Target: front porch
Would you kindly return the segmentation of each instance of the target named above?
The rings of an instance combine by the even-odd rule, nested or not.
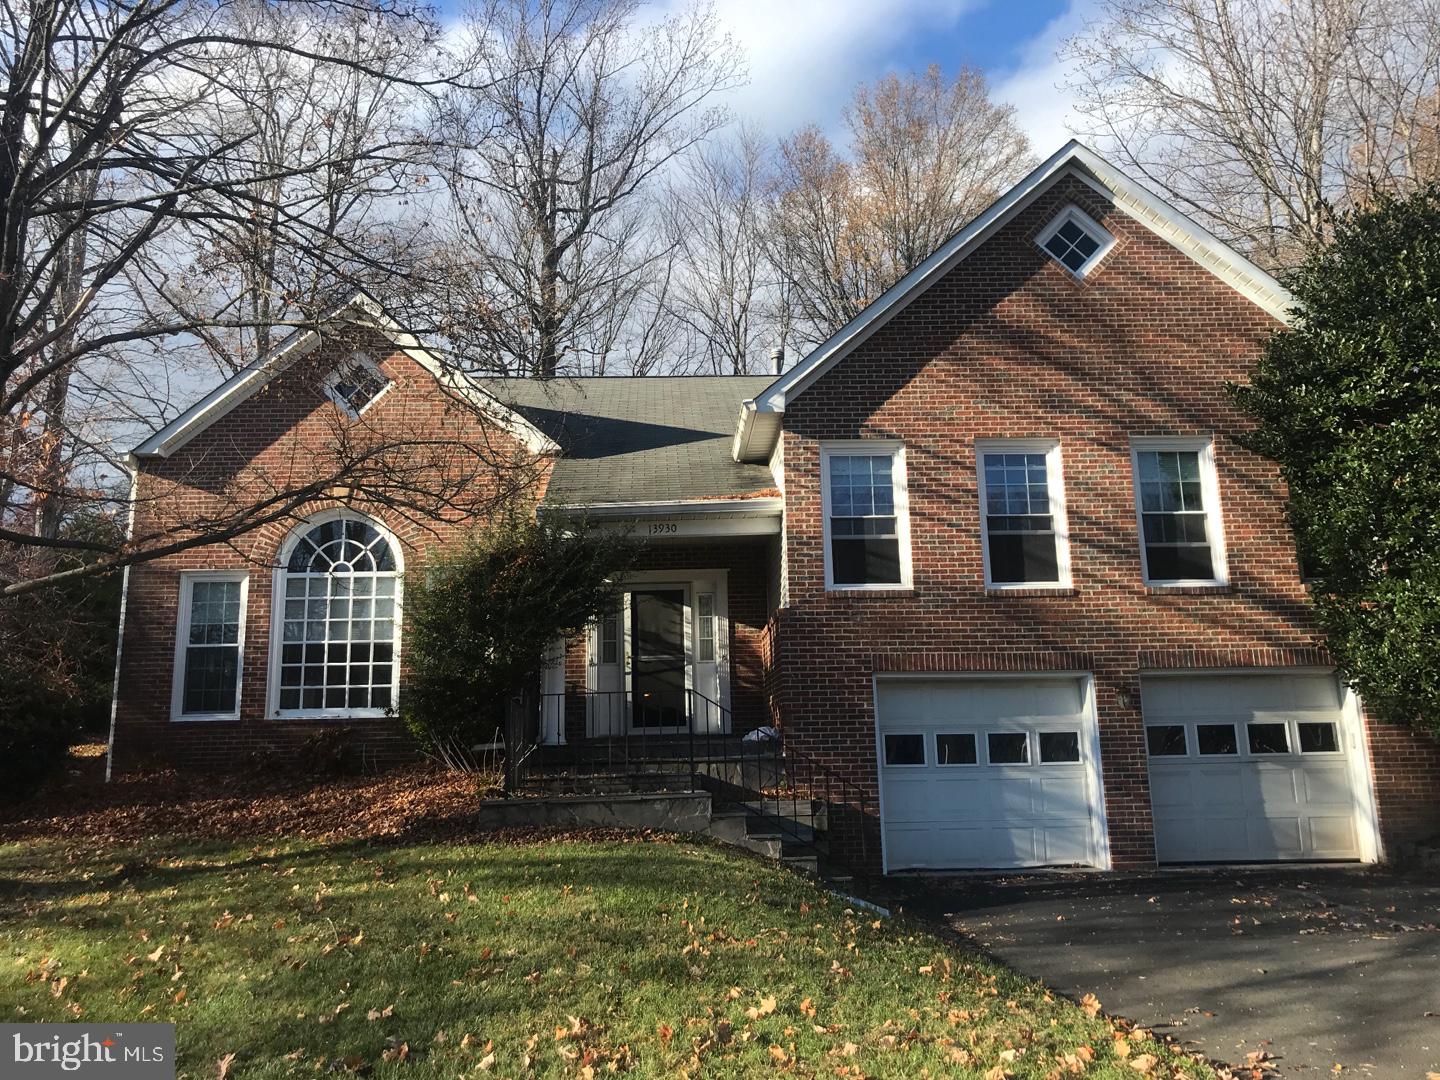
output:
[[[873,815],[873,802],[864,790],[788,747],[777,730],[771,708],[773,613],[778,602],[779,520],[749,505],[742,516],[709,511],[668,520],[618,518],[611,524],[647,537],[640,564],[625,577],[619,601],[582,635],[552,647],[537,687],[518,702],[506,726],[506,785],[513,804],[533,800],[552,815],[579,813],[575,806],[609,800],[625,801],[645,797],[664,802],[684,793],[707,796],[719,834],[779,857],[808,859],[818,867],[832,861],[831,840],[837,829],[865,844],[862,822]]]
[[[587,632],[553,647],[541,672],[538,743],[551,747],[579,745],[592,740],[649,747],[665,736],[740,736],[773,723],[768,691],[771,680],[771,620],[778,601],[779,521],[776,517],[752,515],[741,517],[709,513],[703,519],[602,521],[599,527],[620,528],[645,538],[639,564],[626,574],[617,604],[593,623]]]

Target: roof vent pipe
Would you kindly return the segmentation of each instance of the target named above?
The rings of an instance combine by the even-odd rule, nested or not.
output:
[[[785,361],[785,350],[782,345],[772,349],[770,355],[773,373],[778,376],[783,373]]]

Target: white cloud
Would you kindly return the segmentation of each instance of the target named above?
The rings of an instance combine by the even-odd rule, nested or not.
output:
[[[1015,105],[1020,126],[1030,138],[1035,153],[1041,158],[1048,157],[1073,136],[1081,120],[1075,110],[1073,97],[1064,87],[1066,64],[1058,58],[1057,52],[1066,40],[1081,31],[1097,6],[1095,0],[1072,0],[1066,12],[1053,20],[1021,50],[1020,62],[1014,71],[997,79],[992,88],[994,99]]]
[[[716,12],[725,30],[731,34],[748,58],[749,84],[732,94],[729,104],[740,117],[773,134],[785,134],[809,122],[829,131],[834,129],[855,85],[883,72],[897,47],[917,34],[950,30],[979,0],[715,0]]]

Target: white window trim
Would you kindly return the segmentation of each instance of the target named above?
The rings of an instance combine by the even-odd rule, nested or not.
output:
[[[965,769],[978,768],[982,767],[980,743],[982,733],[976,729],[964,729],[958,730],[941,728],[937,728],[933,734],[936,767],[942,769],[960,768]],[[967,735],[971,737],[975,755],[975,762],[944,762],[940,760],[939,738],[943,736],[950,737]]]
[[[170,720],[174,722],[234,721],[239,719],[244,681],[244,659],[248,598],[249,570],[234,570],[230,571],[184,571],[180,572],[179,599],[173,668]],[[235,709],[227,712],[183,713],[185,659],[190,629],[193,585],[198,582],[229,582],[240,581],[240,613],[237,634],[237,663]]]
[[[1084,764],[1085,741],[1084,733],[1074,726],[1046,727],[1037,725],[1033,730],[1034,756],[1036,765],[1044,767],[1065,767],[1080,766]],[[1041,737],[1048,734],[1075,734],[1077,739],[1077,757],[1072,760],[1044,760],[1041,745]]]
[[[1143,583],[1147,586],[1163,588],[1169,587],[1222,586],[1229,584],[1228,563],[1217,473],[1214,460],[1213,439],[1182,437],[1144,437],[1131,439],[1131,478]],[[1139,453],[1147,451],[1198,451],[1203,498],[1205,502],[1208,531],[1212,553],[1213,577],[1206,579],[1154,579],[1149,571],[1143,527],[1143,514],[1138,464]]]
[[[1243,720],[1228,720],[1221,718],[1208,718],[1189,722],[1186,725],[1193,731],[1195,748],[1193,754],[1187,753],[1187,757],[1193,757],[1199,760],[1212,760],[1223,761],[1238,760],[1248,755],[1248,742]],[[1233,753],[1207,753],[1200,748],[1199,729],[1203,726],[1217,727],[1226,726],[1231,727],[1235,748]]]
[[[975,441],[975,462],[980,518],[980,536],[985,589],[1005,591],[1038,589],[1063,590],[1073,588],[1066,503],[1060,442],[1054,439],[989,439]],[[987,523],[987,498],[982,455],[996,452],[1029,453],[1044,453],[1046,457],[1047,481],[1056,542],[1057,582],[994,582],[991,575]]]
[[[887,730],[880,733],[880,760],[883,767],[889,769],[925,769],[930,767],[930,744],[932,740],[928,736],[926,730],[921,728],[905,728],[896,730]],[[885,740],[891,737],[918,737],[921,741],[923,761],[916,763],[890,763],[886,751]]]
[[[1045,256],[1067,273],[1082,281],[1094,272],[1115,245],[1117,238],[1077,206],[1072,204],[1063,210],[1036,236],[1035,241]],[[1096,238],[1101,244],[1079,271],[1074,271],[1056,258],[1045,246],[1054,234],[1068,221],[1073,221]]]
[[[1147,761],[1174,761],[1198,758],[1197,735],[1195,731],[1195,722],[1176,719],[1166,719],[1151,724],[1145,723],[1146,751]],[[1177,727],[1181,728],[1186,748],[1184,753],[1156,755],[1150,752],[1148,731],[1152,728]],[[1222,757],[1227,755],[1207,755],[1211,757]]]
[[[984,733],[984,763],[987,767],[1002,768],[1032,768],[1037,764],[1038,752],[1034,728],[1024,727],[999,726],[986,729]],[[1018,735],[1024,736],[1026,760],[1018,762],[996,762],[991,760],[990,749],[990,737],[997,735]]]
[[[911,541],[905,447],[897,440],[862,439],[841,441],[826,441],[820,445],[820,473],[822,528],[825,586],[827,591],[844,592],[865,592],[906,591],[912,589]],[[830,472],[829,458],[833,455],[879,455],[887,453],[892,456],[892,469],[901,581],[897,583],[836,584],[834,580],[832,560]]]
[[[329,720],[378,718],[398,715],[403,627],[403,589],[404,571],[403,550],[393,532],[376,518],[362,513],[335,508],[309,516],[293,529],[281,546],[272,577],[269,654],[267,672],[267,717],[274,719],[306,719]],[[335,519],[352,519],[364,521],[376,529],[390,545],[396,567],[395,574],[394,617],[395,627],[390,708],[298,709],[280,709],[279,701],[286,571],[290,556],[303,537],[316,526]]]
[[[346,359],[358,362],[367,368],[385,384],[359,411],[354,409],[346,399],[334,389],[340,374],[338,366],[331,369],[325,378],[323,386],[327,397],[347,416],[357,419],[362,416],[391,390],[395,383],[380,367],[366,351],[357,349],[351,352]]]

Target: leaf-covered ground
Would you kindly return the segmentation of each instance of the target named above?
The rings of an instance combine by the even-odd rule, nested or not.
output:
[[[154,840],[120,843],[73,837],[0,846],[0,1001],[16,1020],[175,1021],[182,1074],[192,1080],[363,1075],[374,1078],[665,1076],[986,1077],[1199,1077],[1213,1075],[1148,1037],[1062,998],[907,921],[878,917],[781,870],[710,844],[578,840],[503,844]]]

